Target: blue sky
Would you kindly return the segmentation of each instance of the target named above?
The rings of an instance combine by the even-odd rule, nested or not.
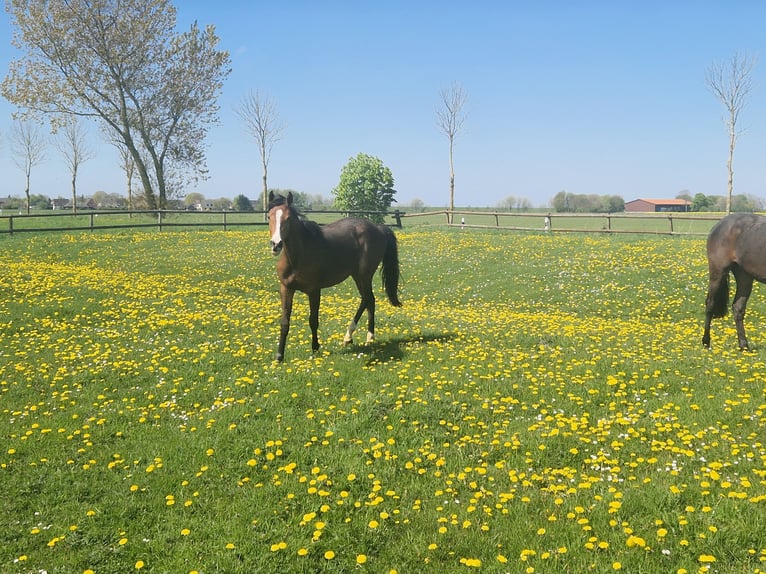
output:
[[[212,198],[259,194],[261,173],[256,144],[242,129],[234,110],[251,88],[271,96],[286,127],[271,157],[269,186],[329,196],[347,160],[361,152],[378,157],[393,171],[399,204],[419,199],[432,206],[447,206],[449,194],[448,140],[436,125],[440,89],[458,81],[468,95],[467,118],[455,141],[456,204],[460,206],[495,206],[508,196],[525,197],[535,206],[546,206],[557,192],[620,195],[627,201],[640,197],[673,197],[683,191],[721,196],[726,190],[727,133],[723,122],[724,110],[705,85],[705,73],[713,62],[729,60],[736,52],[761,58],[753,73],[754,88],[741,118],[742,133],[735,154],[735,191],[766,198],[766,60],[766,3],[758,1],[550,0],[385,2],[313,1],[254,2],[185,0],[177,3],[180,30],[194,22],[215,25],[223,49],[230,51],[233,69],[220,98],[221,124],[210,132],[207,143],[210,178],[192,189]],[[91,143],[97,156],[82,165],[77,187],[85,196],[99,190],[124,193],[124,181],[114,149],[101,141],[95,128]],[[10,160],[8,136],[13,108],[0,98],[0,196],[23,195],[23,174]],[[32,193],[69,197],[69,175],[59,153],[51,146],[47,161],[32,172]],[[0,69],[4,77],[12,53],[9,14],[0,12]]]

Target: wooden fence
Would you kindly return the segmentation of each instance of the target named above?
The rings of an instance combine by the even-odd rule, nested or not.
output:
[[[475,209],[471,210],[445,210],[409,213],[401,211],[380,212],[392,226],[402,228],[404,220],[416,226],[445,226],[468,228],[489,228],[509,230],[560,233],[631,233],[669,235],[706,235],[723,214],[674,213],[632,214],[585,214],[530,212],[505,212]],[[26,214],[0,214],[0,234],[54,231],[88,231],[136,228],[152,228],[162,231],[167,229],[192,227],[227,230],[238,227],[267,225],[264,212],[146,210],[134,211],[91,210],[74,213],[49,212]],[[369,213],[319,210],[306,212],[307,217],[321,223],[327,223],[341,217]]]
[[[161,231],[173,228],[194,227],[226,230],[237,227],[267,225],[266,214],[261,211],[248,212],[220,211],[152,210],[130,211],[106,210],[82,210],[76,213],[66,212],[37,212],[0,215],[0,234],[10,234],[30,232],[65,231],[88,231],[136,228],[154,228]],[[353,215],[369,215],[371,212],[348,212],[321,210],[306,213],[313,219],[316,215],[322,224],[342,217]],[[393,212],[374,212],[392,218],[392,225],[401,228],[404,213],[397,210]]]
[[[660,213],[612,213],[596,214],[529,212],[509,212],[474,210],[444,210],[406,214],[406,219],[415,218],[426,218],[432,222],[437,220],[451,227],[478,228],[492,228],[508,230],[574,233],[607,233],[611,234],[632,233],[666,235],[679,235],[706,236],[712,227],[725,214],[668,212]]]

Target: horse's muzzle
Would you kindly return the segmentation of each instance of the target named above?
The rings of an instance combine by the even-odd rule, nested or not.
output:
[[[281,242],[275,243],[274,241],[270,241],[270,247],[272,255],[276,256],[279,255],[281,251],[283,246],[283,242],[279,241]]]

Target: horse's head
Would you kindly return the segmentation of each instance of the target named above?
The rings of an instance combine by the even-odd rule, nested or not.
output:
[[[287,197],[274,195],[273,191],[269,191],[269,197],[268,216],[270,240],[270,248],[272,255],[276,256],[281,253],[283,246],[282,228],[283,224],[290,216],[291,208],[293,201],[292,193],[289,191]]]

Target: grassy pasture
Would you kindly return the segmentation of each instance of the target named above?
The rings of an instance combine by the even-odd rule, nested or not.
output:
[[[13,573],[214,572],[593,572],[754,573],[766,571],[766,498],[765,293],[757,286],[746,316],[753,352],[739,353],[731,317],[714,322],[712,351],[700,348],[706,269],[703,238],[516,233],[468,229],[406,229],[399,231],[403,308],[391,308],[379,290],[377,342],[342,347],[342,335],[358,300],[350,282],[324,292],[320,317],[321,354],[311,357],[306,296],[297,295],[285,364],[274,363],[280,311],[273,259],[267,254],[265,229],[221,231],[32,234],[0,238],[3,260],[0,287],[0,459],[0,571]]]

